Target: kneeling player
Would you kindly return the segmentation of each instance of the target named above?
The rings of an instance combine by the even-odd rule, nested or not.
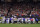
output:
[[[28,18],[28,22],[30,25],[31,21],[30,18]]]
[[[20,24],[20,18],[18,18],[17,21],[18,24]]]
[[[16,22],[17,24],[17,18],[13,18],[15,24]]]

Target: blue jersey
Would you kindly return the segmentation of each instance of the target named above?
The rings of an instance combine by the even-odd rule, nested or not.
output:
[[[38,21],[37,17],[36,20],[37,21]]]
[[[30,19],[32,19],[31,17]]]
[[[23,18],[23,21],[25,21],[25,18]]]
[[[11,21],[11,18],[10,19]]]

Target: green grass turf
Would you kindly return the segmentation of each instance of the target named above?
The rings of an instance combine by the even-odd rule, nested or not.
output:
[[[40,22],[39,20],[38,22]]]
[[[0,27],[40,27],[40,24],[0,24]]]

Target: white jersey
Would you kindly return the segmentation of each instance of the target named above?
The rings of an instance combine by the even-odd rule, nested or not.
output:
[[[35,18],[33,18],[33,23],[35,23]]]
[[[18,18],[18,21],[22,19],[20,18]]]
[[[11,17],[11,20],[13,20],[13,17]]]
[[[13,17],[16,18],[16,16]]]
[[[20,19],[21,18],[18,18],[18,22]]]
[[[9,23],[9,18],[7,18],[6,23]]]
[[[13,21],[13,17],[11,17],[11,23],[15,22]]]
[[[35,18],[33,18],[33,21],[35,21]]]
[[[3,15],[2,20],[5,21],[5,16],[4,17]]]
[[[30,18],[28,18],[28,21],[30,21]]]
[[[23,18],[20,20],[23,21]]]
[[[9,18],[7,18],[8,20],[9,22]]]
[[[27,18],[25,18],[25,21],[27,21]]]
[[[17,18],[13,18],[14,21],[17,21]]]

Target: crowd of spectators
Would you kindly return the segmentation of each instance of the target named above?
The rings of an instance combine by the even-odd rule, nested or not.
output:
[[[24,17],[22,18],[31,17],[39,18],[40,16],[40,7],[38,5],[26,4],[15,4],[11,5],[7,4],[2,4],[4,5],[0,5],[0,18],[2,16],[9,17],[13,17],[11,16],[19,18]]]

